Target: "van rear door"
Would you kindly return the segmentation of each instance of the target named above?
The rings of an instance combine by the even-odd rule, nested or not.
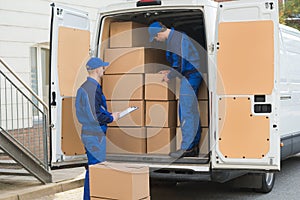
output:
[[[83,66],[89,56],[90,40],[90,35],[88,14],[84,12],[54,4],[52,4],[51,37],[51,50],[50,81],[51,85],[50,90],[50,107],[51,105],[50,121],[52,126],[51,131],[51,160],[52,166],[62,161],[75,160],[74,158],[85,154],[84,148],[80,140],[80,127],[75,116],[74,101],[78,86],[85,80],[87,73]]]
[[[217,47],[216,56],[217,71],[216,102],[216,131],[212,153],[212,169],[237,169],[280,170],[280,138],[278,128],[278,77],[278,57],[279,53],[278,40],[278,5],[277,1],[248,0],[219,3],[218,8],[216,31],[216,43]]]

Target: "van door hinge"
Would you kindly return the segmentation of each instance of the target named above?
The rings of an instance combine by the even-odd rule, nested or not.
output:
[[[90,48],[89,51],[89,55],[92,56],[94,55],[95,51],[94,50]]]
[[[271,10],[275,9],[274,8],[274,2],[266,2],[265,4],[265,8]]]
[[[209,53],[213,53],[214,51],[214,44],[212,42],[208,47],[208,49]]]
[[[62,15],[63,11],[63,9],[57,8],[57,13],[58,17],[60,15]]]

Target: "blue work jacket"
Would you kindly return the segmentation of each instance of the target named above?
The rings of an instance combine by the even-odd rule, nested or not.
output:
[[[106,133],[107,128],[107,124],[112,122],[113,118],[110,112],[107,111],[106,99],[103,94],[101,85],[94,79],[89,76],[87,79],[81,86],[78,90],[76,96],[76,100],[75,104],[76,110],[76,115],[79,121],[82,125],[82,133]]]
[[[185,76],[191,72],[195,76],[201,76],[200,71],[199,73],[200,65],[200,56],[198,51],[189,38],[185,33],[182,33],[174,30],[174,28],[171,28],[171,30],[167,40],[167,50],[166,54],[167,60],[171,65],[173,67],[167,78],[171,79],[177,76],[178,76],[178,71],[181,75]]]

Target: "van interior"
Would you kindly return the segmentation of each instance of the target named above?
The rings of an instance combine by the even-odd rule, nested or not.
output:
[[[98,34],[98,41],[99,45],[97,54],[102,58],[107,61],[105,52],[109,49],[114,49],[123,48],[122,46],[118,47],[111,45],[113,40],[114,40],[111,34],[112,28],[112,24],[116,22],[120,23],[131,22],[139,24],[143,29],[139,36],[133,36],[132,41],[139,37],[145,42],[136,46],[155,49],[165,49],[164,43],[158,42],[149,42],[149,36],[147,30],[148,27],[152,22],[157,21],[162,22],[165,26],[169,28],[173,27],[177,31],[183,32],[188,35],[200,53],[201,57],[201,71],[203,78],[199,93],[205,94],[202,97],[198,98],[200,111],[202,132],[199,148],[200,152],[198,157],[190,158],[182,158],[175,161],[175,160],[168,156],[169,152],[180,148],[180,126],[178,118],[178,104],[175,108],[176,112],[170,112],[174,115],[176,115],[177,123],[169,126],[176,126],[174,127],[167,127],[175,133],[173,134],[169,132],[163,134],[171,134],[168,139],[168,141],[165,145],[169,147],[161,151],[153,151],[149,152],[150,146],[153,145],[146,142],[149,138],[149,130],[156,126],[147,126],[146,122],[143,126],[136,127],[140,129],[146,130],[145,146],[143,146],[144,150],[129,150],[121,143],[127,140],[139,141],[133,140],[134,136],[134,131],[128,134],[131,138],[125,137],[110,136],[110,129],[124,129],[127,127],[115,126],[116,125],[108,127],[107,140],[109,141],[107,144],[107,159],[113,161],[125,160],[134,162],[138,161],[156,163],[176,162],[183,163],[207,163],[209,159],[209,113],[208,76],[207,63],[207,49],[206,34],[203,11],[200,9],[183,9],[161,10],[151,10],[136,12],[131,12],[106,16],[102,16],[101,25],[101,29]],[[131,141],[124,145],[137,146],[137,143]],[[162,136],[161,138],[157,138],[156,141],[163,142],[165,138]],[[110,145],[118,146],[120,148],[109,148]],[[161,52],[164,58],[165,60],[165,52]],[[147,102],[144,95],[143,102]],[[160,149],[165,144],[160,144]],[[108,101],[112,101],[115,99],[108,99]],[[129,128],[137,128],[133,126],[128,127]],[[105,81],[102,83],[105,88]],[[166,62],[161,61],[166,66]],[[178,103],[178,97],[175,101]],[[136,48],[134,47],[125,47],[128,48]],[[176,88],[178,91],[178,84]]]

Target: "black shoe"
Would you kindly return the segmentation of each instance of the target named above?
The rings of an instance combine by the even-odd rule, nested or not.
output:
[[[193,148],[189,150],[184,153],[183,157],[197,157],[199,154],[199,147],[193,147]]]
[[[174,158],[189,157],[194,157],[198,156],[199,152],[199,148],[197,147],[195,147],[189,150],[186,150],[180,149],[174,152],[171,152],[169,155],[169,156]]]
[[[183,153],[184,154],[186,150],[180,149],[174,152],[171,152],[169,155],[170,157],[175,158],[179,158],[183,157]]]

